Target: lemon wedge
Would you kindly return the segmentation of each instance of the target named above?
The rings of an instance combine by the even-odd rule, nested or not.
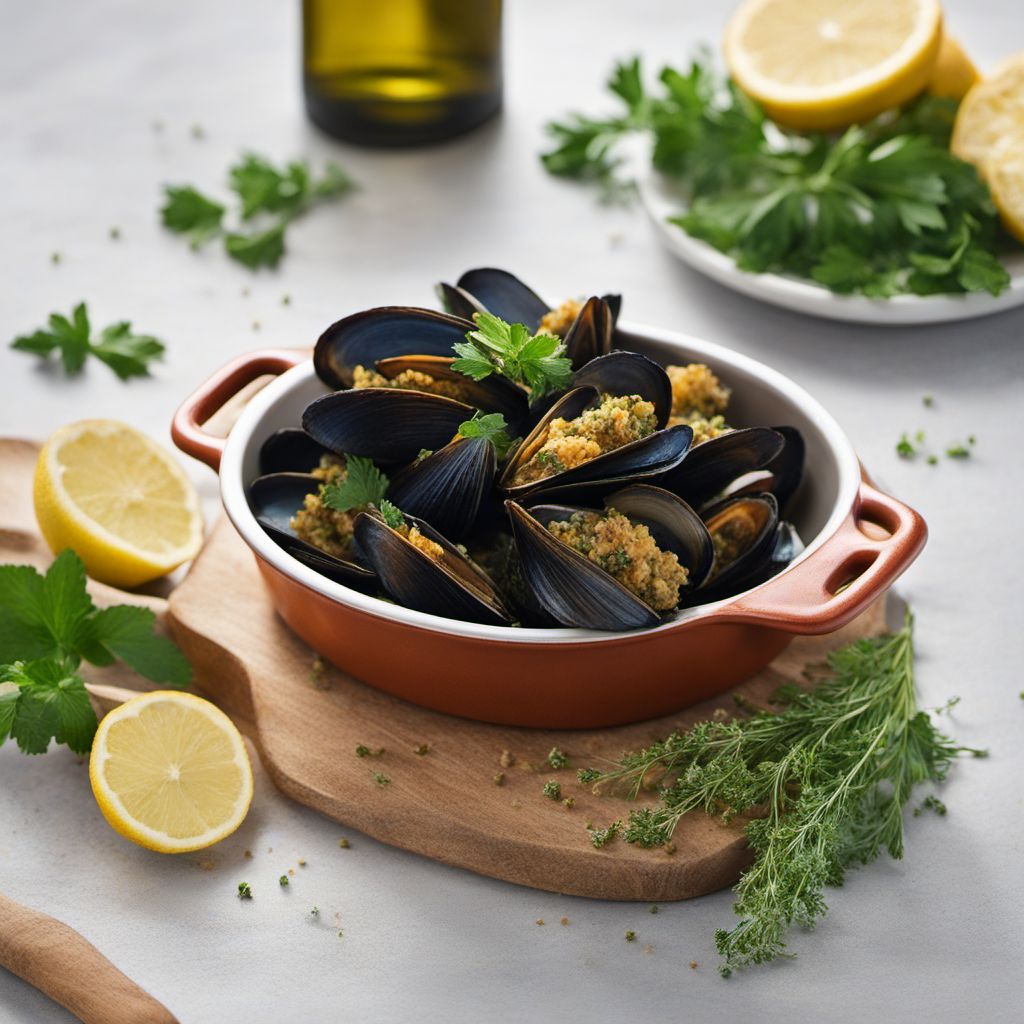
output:
[[[928,92],[936,96],[958,100],[962,99],[967,92],[980,78],[978,70],[956,39],[944,33],[928,85]]]
[[[942,12],[936,0],[745,0],[731,17],[725,35],[725,57],[734,80],[779,123],[800,130],[832,131],[869,119],[912,98],[927,87],[942,41]]]
[[[150,850],[167,853],[181,853],[205,848],[231,835],[246,817],[253,794],[252,770],[242,737],[228,717],[211,703],[193,695],[175,691],[155,691],[133,698],[109,713],[100,724],[93,743],[89,770],[93,793],[106,820],[119,834]]]
[[[164,575],[197,554],[202,542],[202,519],[195,489],[169,453],[141,432],[114,420],[84,420],[61,427],[47,441],[37,461],[34,483],[34,504],[40,531],[55,554],[69,547],[80,556],[92,578],[120,587],[132,587]]]

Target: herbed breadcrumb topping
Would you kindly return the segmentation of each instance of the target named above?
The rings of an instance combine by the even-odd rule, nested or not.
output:
[[[689,425],[693,431],[693,445],[697,445],[720,435],[728,432],[732,429],[727,425],[723,416],[717,415],[707,419],[699,414],[693,414],[689,416],[670,416],[667,426],[671,427],[682,424]]]
[[[290,524],[298,537],[328,554],[340,558],[348,558],[351,547],[355,510],[348,512],[337,511],[326,506],[322,499],[323,485],[344,481],[347,472],[344,463],[334,456],[324,455],[319,465],[311,474],[323,482],[318,492],[306,494],[303,507],[292,516]]]
[[[675,553],[659,549],[646,524],[633,523],[624,515],[610,508],[606,513],[579,511],[572,514],[568,520],[550,522],[546,528],[557,539],[593,562],[656,611],[669,611],[679,604],[679,589],[687,584],[688,572],[679,562]]]
[[[353,388],[358,389],[372,387],[419,391],[440,395],[462,401],[466,395],[466,382],[436,378],[426,373],[412,369],[404,370],[391,379],[376,371],[360,365],[353,370]]]
[[[543,333],[552,334],[564,339],[583,307],[583,303],[575,299],[567,299],[558,306],[552,309],[542,317],[538,326],[537,333]]]
[[[520,486],[563,472],[653,433],[658,428],[654,404],[636,395],[626,396],[604,396],[599,406],[586,410],[579,416],[568,421],[558,416],[549,423],[544,442],[534,454],[519,467],[512,480],[513,486]]]
[[[403,523],[396,531],[406,538],[412,545],[423,552],[436,561],[442,560],[444,555],[443,547],[425,535],[415,525],[411,526],[407,523]]]
[[[688,417],[696,413],[705,418],[710,418],[726,411],[731,393],[730,389],[722,384],[717,376],[705,364],[694,363],[683,366],[675,365],[666,366],[666,370],[672,386],[672,416]]]

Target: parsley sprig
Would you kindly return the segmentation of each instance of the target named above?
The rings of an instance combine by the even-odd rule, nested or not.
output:
[[[478,381],[496,373],[529,388],[534,399],[569,386],[572,378],[571,360],[564,355],[565,345],[558,337],[544,333],[533,335],[528,327],[521,323],[510,324],[488,312],[474,313],[475,330],[467,332],[466,341],[455,343],[453,347],[458,357],[451,365],[454,369]]]
[[[346,458],[346,474],[344,479],[326,484],[321,488],[321,499],[326,506],[337,511],[347,512],[359,508],[380,504],[387,491],[389,483],[387,476],[375,466],[371,459],[348,454]]]
[[[998,296],[1010,283],[999,253],[1012,243],[1001,229],[988,191],[973,167],[949,153],[949,141],[955,109],[954,102],[925,95],[899,114],[892,112],[862,126],[852,126],[840,138],[787,132],[768,120],[759,106],[732,83],[722,81],[706,59],[696,60],[686,72],[665,68],[658,79],[663,90],[656,97],[645,89],[639,58],[617,66],[608,87],[624,104],[625,112],[602,120],[577,116],[547,126],[557,145],[541,157],[551,174],[599,182],[606,191],[622,191],[616,147],[625,135],[639,131],[651,137],[653,167],[677,182],[688,205],[686,211],[671,222],[733,257],[743,270],[784,272],[810,278],[836,292],[886,297],[901,293],[928,294],[986,291]]]
[[[937,729],[930,713],[918,707],[914,688],[912,622],[909,613],[903,628],[894,634],[857,641],[830,654],[831,676],[810,692],[786,686],[775,697],[782,710],[777,714],[761,712],[729,722],[708,721],[626,756],[612,771],[582,770],[580,781],[625,784],[636,797],[646,778],[661,775],[661,804],[631,812],[623,839],[647,847],[667,843],[681,818],[695,809],[730,816],[763,810],[744,830],[756,858],[736,885],[738,925],[715,934],[723,976],[737,968],[787,955],[786,934],[793,925],[811,927],[826,911],[823,887],[841,884],[846,868],[875,860],[883,850],[898,859],[903,853],[903,808],[917,784],[942,781],[955,756],[965,753],[984,757],[984,752],[960,746]]]
[[[458,429],[458,436],[465,438],[482,438],[493,445],[496,456],[499,461],[503,460],[512,446],[516,444],[516,440],[510,437],[507,431],[507,424],[503,415],[499,413],[485,414],[479,411],[471,419],[461,423]]]
[[[320,177],[316,179],[306,161],[291,161],[280,168],[259,154],[247,153],[229,169],[229,185],[240,205],[238,216],[243,225],[259,219],[266,226],[248,231],[224,229],[225,206],[206,196],[190,185],[169,185],[164,187],[165,203],[161,210],[163,224],[170,230],[185,236],[194,249],[215,238],[223,236],[226,253],[233,259],[253,269],[263,266],[275,267],[285,252],[285,233],[288,223],[319,202],[339,197],[354,188],[354,181],[336,163],[328,163]]]
[[[83,681],[77,673],[82,659],[96,665],[109,665],[119,658],[152,681],[177,686],[188,684],[192,668],[172,641],[153,633],[154,615],[150,609],[129,605],[117,605],[98,610],[87,593],[84,563],[69,549],[58,556],[44,576],[28,565],[0,565],[0,745],[10,736],[26,754],[44,753],[53,738],[80,754],[88,751],[98,724]]]
[[[47,328],[39,328],[31,334],[17,337],[11,344],[12,349],[32,353],[46,359],[57,351],[65,372],[68,376],[79,374],[90,355],[106,364],[121,380],[148,375],[150,362],[163,356],[165,345],[153,336],[132,333],[130,321],[119,321],[104,328],[97,337],[93,337],[86,304],[82,302],[75,307],[70,317],[55,312],[50,315]]]

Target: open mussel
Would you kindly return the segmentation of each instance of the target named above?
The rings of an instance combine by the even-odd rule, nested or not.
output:
[[[526,508],[514,501],[506,501],[524,576],[538,602],[561,624],[580,628],[622,630],[652,627],[679,604],[681,594],[698,588],[711,570],[714,555],[711,537],[699,517],[683,500],[661,489],[640,484],[624,488],[606,497],[603,512],[576,506],[541,504]]]
[[[259,454],[259,463],[261,475],[285,472],[308,473],[319,466],[322,458],[330,452],[299,427],[286,427],[275,431],[263,442]]]
[[[375,308],[351,315],[332,324],[319,338],[314,349],[314,367],[319,378],[331,388],[350,388],[354,382],[356,366],[372,367],[383,359],[405,355],[426,355],[452,357],[454,343],[464,340],[467,332],[475,328],[468,320],[427,309],[395,306]]]
[[[257,520],[265,531],[277,544],[302,563],[335,581],[362,590],[370,589],[376,582],[375,574],[352,558],[335,557],[300,538],[292,525],[292,519],[303,506],[307,494],[317,493],[322,481],[318,478],[309,474],[292,472],[277,472],[262,476],[253,481],[248,492],[250,506]]]
[[[305,431],[314,439],[332,452],[368,457],[379,462],[397,464],[412,462],[423,449],[436,450],[442,448],[454,437],[461,423],[471,419],[476,411],[473,407],[443,396],[422,392],[382,388],[367,388],[334,392],[314,400],[303,413],[302,424]]]
[[[355,519],[355,539],[361,554],[374,569],[385,592],[399,604],[423,612],[455,619],[493,625],[508,625],[514,620],[500,592],[489,576],[433,527],[417,517],[398,513],[400,520],[391,526],[377,510],[361,512]]]
[[[497,482],[507,496],[518,497],[532,490],[588,481],[615,479],[637,479],[664,474],[684,460],[692,438],[692,429],[684,424],[663,430],[664,422],[652,403],[642,396],[622,396],[604,399],[596,387],[584,386],[572,390],[556,401],[510,457]],[[581,418],[586,414],[593,414],[588,422]]]

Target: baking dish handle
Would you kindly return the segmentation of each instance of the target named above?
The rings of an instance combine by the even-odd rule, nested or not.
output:
[[[270,349],[250,352],[225,365],[202,384],[180,405],[173,418],[171,432],[174,443],[182,451],[218,471],[226,439],[205,431],[203,425],[234,396],[246,386],[261,376],[281,374],[309,358],[307,349]]]
[[[839,628],[858,615],[903,573],[921,551],[927,538],[927,525],[917,512],[863,480],[852,513],[819,549],[802,561],[722,611],[721,620],[767,625],[797,634],[824,634]],[[873,538],[868,531],[881,535]]]

